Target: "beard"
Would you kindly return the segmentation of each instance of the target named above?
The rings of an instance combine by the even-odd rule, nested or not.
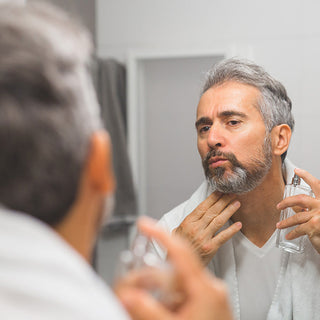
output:
[[[247,165],[241,164],[233,153],[224,153],[214,149],[208,152],[206,156],[202,161],[203,166],[206,178],[212,190],[216,190],[223,193],[242,194],[249,192],[256,188],[262,181],[271,168],[272,162],[272,157],[271,138],[269,134],[267,134],[262,145],[261,150],[258,150],[257,155],[251,158],[249,163]],[[213,169],[210,168],[209,163],[209,159],[216,156],[221,156],[229,161],[231,165],[231,173],[226,173],[226,167],[217,167]]]

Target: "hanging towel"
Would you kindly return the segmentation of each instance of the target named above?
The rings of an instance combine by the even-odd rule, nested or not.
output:
[[[136,199],[130,162],[127,149],[126,88],[126,71],[123,65],[112,59],[101,59],[97,58],[95,62],[93,78],[97,91],[99,101],[101,108],[101,113],[104,124],[111,137],[113,148],[113,163],[117,185],[115,197],[115,206],[113,215],[110,219],[106,229],[118,229],[131,224],[135,221],[137,214],[137,210]]]

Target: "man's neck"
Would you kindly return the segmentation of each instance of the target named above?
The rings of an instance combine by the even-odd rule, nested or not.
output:
[[[246,194],[237,196],[237,198],[240,202],[241,206],[237,212],[233,215],[232,220],[233,222],[242,221],[242,227],[241,231],[252,243],[261,248],[268,240],[274,232],[276,228],[276,224],[279,220],[280,211],[276,209],[276,205],[282,200],[285,184],[282,173],[281,166],[273,165],[262,183],[252,191]]]

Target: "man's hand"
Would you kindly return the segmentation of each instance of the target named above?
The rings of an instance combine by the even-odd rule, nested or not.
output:
[[[168,259],[172,265],[173,269],[170,277],[162,277],[156,278],[155,270],[151,270],[150,274],[144,270],[138,271],[136,269],[134,274],[129,274],[127,280],[121,281],[114,290],[130,315],[135,320],[219,320],[232,320],[232,314],[228,301],[226,287],[221,281],[213,277],[202,265],[192,250],[183,240],[173,235],[169,235],[148,219],[139,220],[139,230],[147,236],[156,240],[160,243],[167,249]],[[174,295],[180,298],[179,303],[173,308],[168,307],[156,299],[147,291],[143,288],[149,288],[162,281],[167,282],[168,278],[174,285],[175,290]],[[152,279],[148,277],[152,274]],[[166,288],[170,287],[165,284]]]
[[[172,233],[180,235],[188,240],[192,247],[199,256],[206,267],[219,248],[235,234],[241,229],[241,223],[239,222],[233,224],[229,227],[216,235],[217,231],[223,226],[238,209],[240,206],[240,201],[234,201],[235,196],[231,195],[223,195],[218,192],[214,192],[183,220],[179,227],[174,230]]]
[[[314,193],[316,198],[305,195],[299,195],[287,198],[280,202],[277,207],[280,211],[288,207],[300,207],[301,211],[290,217],[278,223],[277,224],[277,228],[282,229],[294,226],[298,226],[286,235],[286,239],[289,240],[295,239],[306,234],[308,236],[314,248],[320,253],[320,181],[304,170],[300,169],[295,169],[295,173],[305,181],[310,186]]]

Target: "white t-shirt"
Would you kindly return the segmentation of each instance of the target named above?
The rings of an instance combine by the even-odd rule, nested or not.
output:
[[[233,243],[235,255],[236,270],[239,294],[240,314],[240,319],[251,320],[262,320],[266,319],[275,291],[281,265],[281,250],[275,246],[276,240],[276,232],[274,232],[267,242],[260,248],[255,245],[242,234],[242,232],[238,232],[233,238]]]

